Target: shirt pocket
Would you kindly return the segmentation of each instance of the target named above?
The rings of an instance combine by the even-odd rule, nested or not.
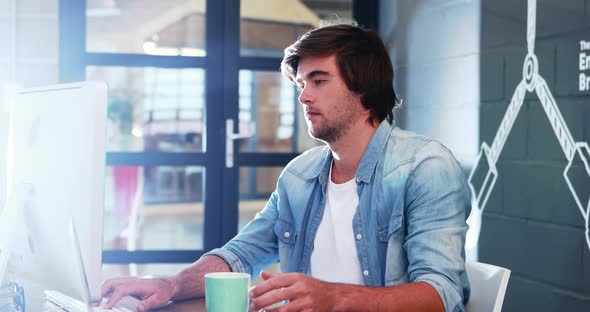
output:
[[[297,234],[295,232],[295,227],[290,223],[280,219],[278,219],[275,224],[273,231],[277,238],[278,244],[278,252],[279,258],[280,268],[282,272],[294,272],[298,266],[295,255]]]
[[[380,225],[378,230],[379,240],[383,243],[388,243],[392,235],[398,235],[402,232],[400,231],[402,223],[402,214],[393,214],[389,219],[387,223],[383,222],[384,224]]]
[[[393,214],[390,218],[388,223],[383,225],[379,230],[379,240],[386,246],[385,253],[386,258],[385,263],[385,268],[384,281],[386,286],[397,285],[407,281],[407,265],[408,265],[403,245],[404,240],[402,226],[403,218],[401,214]]]
[[[295,244],[297,234],[296,234],[294,226],[290,223],[280,219],[278,219],[274,227],[274,232],[277,237],[279,244],[283,244],[289,246]]]

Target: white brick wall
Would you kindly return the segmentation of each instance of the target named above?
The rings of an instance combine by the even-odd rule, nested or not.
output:
[[[58,55],[59,38],[58,33],[58,19],[57,15],[43,14],[20,14],[17,16],[16,41],[16,47],[17,57],[19,61],[33,60],[37,62],[50,63],[54,64],[57,63]]]
[[[58,71],[59,36],[58,23],[58,0],[0,0],[0,38],[4,38],[0,42],[0,86],[9,83],[17,83],[27,87],[47,83],[57,83]],[[16,5],[16,25],[12,25],[12,5]],[[11,64],[15,66],[14,76],[8,70]],[[11,34],[15,30],[16,38],[15,43],[11,39]],[[11,59],[13,51],[15,51],[16,59]]]
[[[0,38],[4,38],[4,40],[0,40],[0,60],[6,61],[8,59],[10,51],[9,47],[8,38],[10,38],[9,28],[9,24],[10,20],[5,9],[0,8]],[[4,2],[9,0],[0,0],[0,2]],[[1,73],[6,70],[0,70]],[[3,68],[5,67],[0,67]]]
[[[380,2],[380,33],[390,52],[394,66],[396,91],[404,100],[402,109],[396,113],[400,126],[408,130],[431,136],[449,147],[464,167],[470,167],[475,159],[479,148],[479,74],[480,1],[435,1],[388,0]]]
[[[59,53],[58,6],[59,0],[0,0],[0,52],[0,212],[6,200],[6,146],[8,131],[8,122],[7,105],[3,91],[6,84],[16,84],[27,87],[58,83],[58,57]],[[12,25],[13,11],[13,5],[16,5],[16,25]],[[11,36],[15,26],[16,39],[14,44]],[[11,58],[14,50],[17,58]],[[14,65],[14,73],[9,69]]]
[[[57,16],[58,14],[58,6],[59,0],[17,0],[17,12],[24,14],[51,14]],[[1,1],[7,1],[3,0]]]

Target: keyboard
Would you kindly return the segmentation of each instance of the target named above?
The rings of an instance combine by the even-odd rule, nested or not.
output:
[[[59,292],[55,291],[44,291],[47,300],[63,309],[63,310],[71,312],[132,312],[136,311],[125,307],[118,307],[116,306],[111,309],[106,309],[102,307],[97,307],[89,306],[81,301],[74,299]]]

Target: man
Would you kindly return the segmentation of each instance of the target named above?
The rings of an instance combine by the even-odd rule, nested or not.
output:
[[[111,294],[107,307],[129,293],[142,298],[140,309],[153,308],[173,300],[204,296],[204,273],[216,271],[240,271],[255,274],[280,259],[281,274],[262,273],[263,282],[251,291],[251,309],[257,310],[278,302],[288,301],[276,311],[413,311],[463,311],[470,292],[464,265],[465,221],[470,209],[470,194],[461,168],[448,150],[433,140],[394,128],[392,110],[397,104],[393,83],[392,65],[382,41],[375,32],[349,25],[333,25],[310,31],[285,50],[281,71],[300,89],[299,103],[303,106],[310,136],[327,144],[307,151],[288,164],[279,178],[277,188],[262,211],[233,239],[220,249],[213,250],[176,276],[165,279],[147,279],[125,278],[107,281],[103,287],[103,295]]]

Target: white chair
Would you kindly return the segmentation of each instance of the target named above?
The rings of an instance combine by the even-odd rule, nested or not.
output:
[[[466,261],[466,270],[471,286],[471,293],[469,301],[465,307],[467,312],[500,312],[502,308],[503,302],[511,271],[505,268],[479,262],[471,261]]]

